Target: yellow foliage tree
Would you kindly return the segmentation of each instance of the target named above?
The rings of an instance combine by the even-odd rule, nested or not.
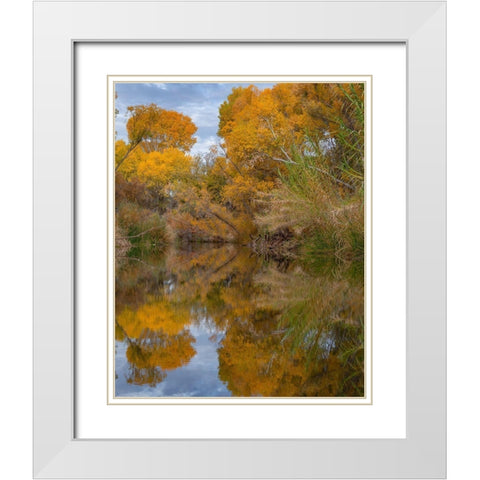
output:
[[[142,147],[146,152],[159,151],[169,147],[177,148],[183,151],[189,151],[196,141],[193,136],[198,129],[189,117],[178,112],[163,109],[155,104],[146,105],[130,106],[127,110],[132,114],[127,122],[127,130],[130,143],[138,141],[142,142]]]
[[[189,117],[178,112],[163,109],[154,103],[149,105],[143,105],[131,106],[126,109],[130,115],[126,125],[127,129],[129,142],[128,145],[122,144],[118,144],[118,155],[116,147],[116,167],[117,171],[134,150],[140,147],[144,152],[148,153],[156,151],[160,152],[168,148],[174,148],[184,152],[188,152],[196,142],[194,135],[198,129]]]
[[[191,173],[192,165],[192,158],[177,148],[170,147],[160,151],[154,151],[141,154],[136,167],[136,176],[148,186],[163,187],[168,184],[185,177]]]
[[[363,115],[364,87],[362,83],[341,84],[337,83],[281,83],[261,91],[252,86],[234,89],[232,93],[220,108],[219,115],[220,120],[218,134],[223,137],[228,158],[239,166],[252,165],[264,175],[275,175],[283,169],[282,164],[295,164],[295,153],[329,161],[324,173],[337,180],[363,179],[364,119]]]

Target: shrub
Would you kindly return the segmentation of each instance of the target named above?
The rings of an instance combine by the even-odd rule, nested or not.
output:
[[[136,203],[127,201],[123,201],[117,206],[116,217],[116,222],[121,229],[126,233],[123,239],[128,240],[132,245],[138,249],[147,249],[164,247],[168,241],[164,219],[157,213],[141,207]],[[133,253],[130,249],[129,254]]]

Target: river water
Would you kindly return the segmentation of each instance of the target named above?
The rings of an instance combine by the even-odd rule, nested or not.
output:
[[[321,397],[363,396],[364,374],[363,329],[364,304],[363,271],[358,264],[338,264],[332,258],[311,266],[292,261],[269,261],[259,257],[245,246],[190,244],[181,248],[170,247],[161,252],[116,259],[115,373],[117,397],[296,397],[300,396]]]

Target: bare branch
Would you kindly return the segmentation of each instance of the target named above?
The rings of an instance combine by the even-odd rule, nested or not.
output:
[[[141,140],[137,141],[137,142],[130,146],[125,155],[124,155],[122,159],[115,168],[115,171],[119,170],[118,169],[127,158],[130,154],[141,142]]]
[[[118,239],[125,239],[136,238],[144,235],[154,230],[157,230],[163,228],[162,226],[155,226],[153,227],[148,229],[140,233],[135,235],[129,236],[115,237]]]

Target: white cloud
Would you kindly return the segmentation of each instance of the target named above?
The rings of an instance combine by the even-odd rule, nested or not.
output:
[[[219,103],[210,103],[204,102],[202,103],[190,103],[179,106],[179,110],[190,117],[195,124],[199,127],[218,127],[218,113]]]
[[[147,86],[152,87],[159,88],[157,89],[163,90],[167,90],[168,86],[167,84],[163,83],[156,82],[154,83],[150,83],[146,84]]]
[[[195,144],[192,148],[191,152],[193,155],[208,152],[210,146],[214,145],[218,142],[218,138],[217,137],[212,135],[204,138],[201,138],[196,135],[195,138],[197,138],[197,142]]]

